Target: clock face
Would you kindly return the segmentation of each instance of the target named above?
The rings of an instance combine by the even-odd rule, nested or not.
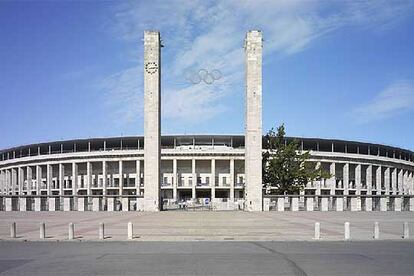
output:
[[[147,62],[145,65],[145,71],[150,74],[155,74],[158,70],[158,64],[155,62]]]

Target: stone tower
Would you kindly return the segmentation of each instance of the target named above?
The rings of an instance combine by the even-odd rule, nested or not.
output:
[[[262,32],[256,30],[247,32],[244,46],[245,50],[246,74],[245,73],[246,83],[246,105],[245,118],[246,122],[245,129],[245,197],[246,203],[244,208],[248,211],[262,211],[262,45]]]
[[[161,119],[160,121],[161,101],[160,91],[161,89],[161,46],[160,33],[157,31],[145,31],[144,34],[144,181],[145,185],[144,200],[144,211],[160,211],[160,197],[159,193],[160,187],[160,160],[161,154],[160,149]]]

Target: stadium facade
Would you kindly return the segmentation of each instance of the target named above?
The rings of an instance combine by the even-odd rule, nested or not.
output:
[[[144,136],[82,139],[35,144],[16,147],[0,151],[0,208],[8,210],[86,210],[92,202],[93,210],[115,210],[116,200],[120,201],[121,210],[129,210],[132,202],[135,210],[158,211],[161,206],[160,202],[205,202],[234,204],[237,208],[252,211],[269,210],[272,199],[266,196],[270,190],[262,184],[262,169],[262,36],[260,31],[249,31],[245,39],[246,75],[246,120],[245,135],[195,135],[161,136],[160,111],[161,40],[158,32],[144,32],[144,79],[145,111]],[[301,202],[313,204],[315,197],[320,196],[322,209],[328,209],[328,196],[337,200],[330,201],[329,206],[341,207],[343,197],[348,195],[351,208],[361,209],[361,197],[364,207],[372,206],[373,197],[385,198],[387,206],[391,203],[395,206],[403,206],[405,199],[409,210],[414,209],[414,153],[409,150],[384,145],[351,141],[310,138],[286,138],[286,140],[298,139],[302,150],[310,151],[311,161],[315,167],[322,167],[331,173],[331,178],[309,182],[301,193]],[[280,210],[284,209],[284,197],[273,200]],[[297,210],[299,198],[289,200],[290,208]],[[378,208],[384,208],[383,203],[377,203]]]

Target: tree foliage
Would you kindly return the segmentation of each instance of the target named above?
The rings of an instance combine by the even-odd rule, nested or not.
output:
[[[263,170],[263,180],[267,188],[274,187],[278,188],[272,191],[278,194],[297,194],[302,190],[309,181],[319,180],[323,178],[330,178],[330,173],[320,168],[316,168],[314,163],[307,161],[310,157],[310,152],[302,150],[298,141],[296,140],[287,141],[285,138],[285,128],[283,124],[278,127],[276,133],[273,127],[267,134],[266,133],[264,144],[266,150],[263,154],[263,162],[262,166]],[[267,189],[268,194],[271,189]]]

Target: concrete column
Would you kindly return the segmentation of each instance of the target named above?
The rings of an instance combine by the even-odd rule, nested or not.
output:
[[[127,197],[122,197],[122,211],[130,211],[129,204],[129,198]]]
[[[361,202],[360,197],[351,197],[350,202],[351,200],[351,211],[361,211]]]
[[[385,190],[385,194],[388,195],[390,194],[390,169],[391,168],[387,167],[384,172],[384,182]]]
[[[25,197],[19,197],[19,211],[27,211],[27,198]]]
[[[336,211],[343,211],[344,209],[344,198],[342,197],[337,197],[336,200]]]
[[[381,197],[380,200],[380,211],[387,211],[388,207],[387,209],[387,198],[383,197]]]
[[[314,198],[312,197],[307,197],[305,198],[306,202],[306,211],[314,211]]]
[[[372,197],[366,197],[365,200],[365,211],[372,211]]]
[[[231,158],[230,161],[230,200],[233,201],[234,201],[234,188],[235,184],[234,169],[234,158]]]
[[[115,211],[115,198],[113,197],[108,197],[107,200],[107,211]]]
[[[278,197],[277,200],[277,211],[285,211],[285,198],[283,197]]]
[[[393,168],[391,171],[391,188],[394,195],[397,194],[397,168]]]
[[[123,161],[121,160],[119,160],[119,195],[122,196],[123,194],[123,182],[124,178],[123,171]]]
[[[42,170],[41,166],[37,165],[36,168],[36,194],[39,195],[41,194],[40,189],[41,191],[42,179]],[[29,171],[31,171],[31,170],[28,166],[27,173],[27,178],[29,182]],[[31,179],[31,176],[30,177]]]
[[[414,197],[410,197],[409,200],[409,211],[414,211]]]
[[[48,164],[47,165],[47,194],[49,195],[53,194],[51,193],[52,183],[52,178],[53,174],[52,176],[53,171],[52,169],[52,165]]]
[[[77,200],[78,207],[78,211],[82,211],[82,212],[87,210],[87,206],[88,198],[86,197],[78,197]]]
[[[17,184],[17,170],[13,168],[11,169],[11,173],[12,189],[13,193],[12,194],[14,195],[18,189]]]
[[[370,195],[372,194],[372,185],[373,181],[372,172],[372,165],[369,165],[366,170],[366,178],[367,190],[367,194]]]
[[[357,164],[355,167],[355,176],[356,190],[356,194],[359,195],[361,194],[361,185],[362,187],[361,178],[361,164]]]
[[[215,174],[216,176],[215,170],[216,172],[215,161],[216,161],[213,157],[211,160],[211,198],[212,200],[215,199],[215,188],[216,182],[215,184],[216,179]]]
[[[86,184],[87,194],[88,196],[91,195],[92,181],[92,163],[90,162],[88,162],[86,163],[87,167],[87,179]]]
[[[404,173],[403,169],[400,169],[398,172],[398,176],[397,174],[398,180],[398,193],[399,195],[403,194],[404,180]]]
[[[48,197],[48,210],[51,211],[57,211],[56,198],[54,197]]]
[[[194,159],[192,159],[192,199],[196,199],[196,188],[197,182],[196,165],[196,160]]]
[[[333,195],[335,194],[336,186],[336,177],[335,175],[336,171],[336,167],[334,162],[333,161],[330,165],[330,171],[331,177],[332,178],[328,179],[328,184],[330,188],[330,194]]]
[[[380,194],[382,183],[382,168],[380,165],[376,170],[376,184],[377,194]]]
[[[24,178],[24,172],[23,168],[19,167],[18,170],[18,183],[19,195],[21,195],[23,194]],[[30,188],[31,188],[29,183],[27,183],[27,189],[30,194]]]
[[[245,191],[245,196],[246,202],[245,207],[247,211],[262,211],[262,120],[262,48],[263,44],[262,33],[259,31],[249,31],[246,36],[245,42],[246,82],[246,103],[245,150],[245,176],[246,180]]]
[[[329,200],[328,202],[329,198],[327,197],[322,197],[321,200],[321,204],[320,211],[328,211],[328,208],[329,204],[328,206]]]
[[[77,191],[78,171],[78,166],[74,161],[72,164],[72,193],[73,195],[77,195]]]
[[[32,167],[28,166],[27,169],[27,185],[26,189],[29,190],[32,185],[33,174]],[[14,194],[14,191],[13,192]]]
[[[346,163],[343,168],[343,175],[344,191],[344,195],[348,195],[349,193],[349,163]]]
[[[299,211],[299,197],[298,197],[294,196],[296,197],[291,197],[291,211]]]
[[[394,202],[394,211],[402,211],[402,197],[398,196],[399,197],[395,197]]]
[[[408,195],[409,193],[410,182],[409,171],[407,170],[404,171],[403,180],[404,178],[403,183],[402,192],[404,195]]]
[[[71,211],[71,199],[70,197],[67,197],[63,198],[64,203],[63,204],[63,211]]]
[[[59,176],[58,174],[59,182],[59,195],[64,195],[64,165],[61,163],[59,163]]]
[[[161,152],[160,147],[161,141],[160,137],[161,129],[161,119],[160,115],[161,103],[161,95],[160,91],[161,85],[161,74],[160,70],[161,66],[161,48],[160,33],[153,31],[145,31],[144,34],[144,165],[144,177],[145,189],[144,198],[145,196],[144,207],[145,211],[160,211],[160,174]]]
[[[0,172],[0,194],[5,194],[4,176],[4,172],[2,169]]]
[[[93,197],[92,202],[92,211],[96,212],[99,211],[100,211],[100,202],[101,202],[99,197]]]
[[[102,161],[103,175],[103,195],[106,195],[107,193],[107,163],[106,161]]]
[[[34,202],[34,211],[41,211],[41,197],[35,197],[34,200],[35,204]]]
[[[177,160],[175,157],[173,160],[173,192],[173,197],[174,201],[176,201],[178,200],[177,193],[178,180],[177,165]]]
[[[263,211],[270,211],[270,198],[263,198]]]
[[[6,197],[5,200],[5,211],[13,211],[12,204],[12,198],[10,197]]]
[[[136,179],[135,183],[136,193],[137,196],[141,195],[141,189],[140,185],[141,175],[141,162],[140,160],[136,160]],[[176,184],[175,178],[176,180],[176,176],[174,173],[173,188],[174,186],[174,181]],[[175,196],[174,198],[176,198]],[[175,186],[176,188],[176,185]]]

